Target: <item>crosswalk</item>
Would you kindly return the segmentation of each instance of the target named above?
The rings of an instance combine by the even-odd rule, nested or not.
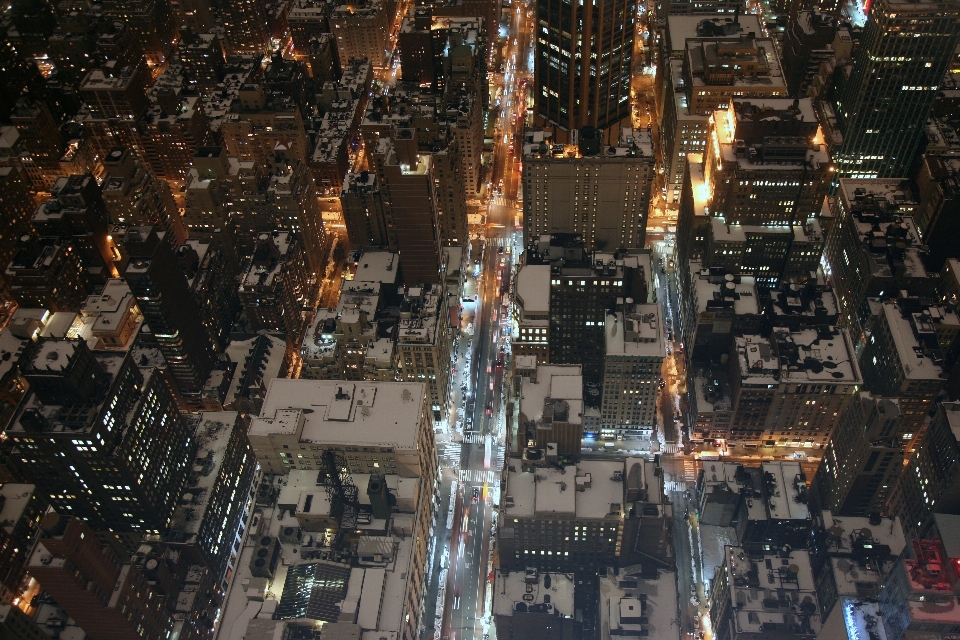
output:
[[[679,444],[675,443],[668,442],[663,444],[663,453],[677,453],[680,451]]]
[[[474,483],[478,484],[487,483],[494,483],[497,479],[496,474],[490,470],[465,470],[461,469],[459,473],[459,481],[462,483]]]
[[[463,444],[473,444],[477,445],[481,444],[485,444],[486,436],[476,432],[472,432],[470,433],[466,433],[463,437]]]
[[[487,238],[486,240],[487,246],[500,247],[506,247],[512,245],[512,240],[507,237],[494,237],[492,238]]]
[[[687,480],[691,482],[695,482],[697,474],[696,463],[695,459],[688,456],[683,457],[684,469],[684,475]]]
[[[664,481],[664,489],[666,493],[675,492],[681,492],[685,491],[689,488],[687,482],[671,481]]]

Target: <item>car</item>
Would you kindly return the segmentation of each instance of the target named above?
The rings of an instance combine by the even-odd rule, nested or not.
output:
[[[487,415],[491,415],[492,413],[492,403],[488,403],[486,407],[485,412]]]
[[[479,487],[475,487],[473,488],[472,497],[472,501],[476,503],[477,502],[479,502],[481,493]]]
[[[504,248],[502,247],[501,246],[498,250],[498,254],[499,254],[503,255],[505,252]]]

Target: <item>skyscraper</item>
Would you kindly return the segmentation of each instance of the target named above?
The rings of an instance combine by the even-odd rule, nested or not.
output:
[[[568,132],[586,126],[606,129],[630,115],[630,79],[634,45],[636,4],[625,0],[600,0],[592,4],[574,3],[563,0],[539,0],[537,7],[537,38],[535,46],[535,115],[537,124],[551,123]]]
[[[876,0],[871,5],[850,76],[837,89],[836,112],[844,140],[835,157],[838,177],[892,177],[906,175],[916,156],[934,100],[960,38],[960,5],[952,2],[885,0]]]
[[[130,263],[126,269],[124,275],[152,332],[181,392],[185,394],[200,393],[214,363],[215,357],[213,345],[201,320],[201,314],[189,290],[187,279],[177,263],[172,248],[160,239],[152,227],[134,227],[127,230],[124,245],[130,256]]]

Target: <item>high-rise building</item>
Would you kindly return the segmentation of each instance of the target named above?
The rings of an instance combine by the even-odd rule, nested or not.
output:
[[[262,84],[246,84],[241,86],[239,91],[240,109],[224,116],[220,129],[223,143],[230,155],[246,160],[255,160],[262,166],[268,166],[273,158],[278,145],[284,149],[288,158],[305,162],[309,154],[309,143],[300,110],[291,97],[266,92]]]
[[[26,234],[18,240],[15,252],[5,271],[5,277],[9,284],[9,292],[21,307],[49,309],[53,311],[78,310],[86,296],[91,293],[95,280],[81,261],[79,252],[75,250],[71,241],[66,238]]]
[[[848,26],[839,24],[835,17],[821,12],[818,7],[812,10],[798,12],[795,18],[791,17],[784,34],[783,55],[783,66],[789,94],[801,98],[807,97],[818,73],[820,64],[832,58],[836,60],[849,59],[852,49],[852,42]]]
[[[176,259],[186,280],[190,292],[199,310],[201,321],[207,333],[208,338],[215,351],[221,351],[227,346],[229,333],[240,308],[240,303],[237,292],[237,272],[230,255],[223,247],[216,243],[190,239],[176,249]]]
[[[329,8],[327,3],[319,0],[297,0],[291,4],[287,14],[287,19],[294,48],[294,53],[298,60],[308,59],[311,54],[311,41],[331,33],[328,18]],[[313,76],[316,77],[316,69]]]
[[[159,533],[166,529],[184,483],[192,437],[159,370],[147,370],[143,373],[133,364],[130,352],[91,352],[82,339],[41,338],[20,365],[32,389],[7,432],[16,466],[37,484],[58,512],[83,517],[96,531],[112,531],[134,546],[144,533]]]
[[[120,20],[130,25],[136,33],[149,63],[153,66],[161,66],[172,53],[177,39],[178,31],[168,0],[106,0],[103,4],[104,13],[108,18]]]
[[[157,582],[152,584],[138,568],[127,561],[115,550],[102,542],[88,524],[78,517],[63,518],[52,512],[42,522],[45,534],[33,549],[28,566],[30,571],[71,618],[76,621],[92,640],[165,640],[170,632],[173,621]]]
[[[352,249],[361,249],[365,247],[388,247],[396,243],[391,238],[391,227],[388,210],[384,205],[383,198],[379,185],[377,175],[367,171],[357,173],[347,173],[344,179],[340,199],[347,235]]]
[[[864,392],[847,406],[839,418],[810,490],[818,496],[821,508],[828,509],[838,516],[869,516],[883,512],[903,467],[904,450],[903,435],[903,421],[896,398],[874,397]]]
[[[655,426],[660,388],[661,367],[666,355],[666,336],[661,305],[657,304],[624,305],[623,309],[607,315],[605,321],[606,348],[601,399],[601,432],[602,436],[650,437]]]
[[[393,234],[396,239],[396,249],[399,253],[405,282],[430,284],[440,282],[440,255],[441,241],[437,219],[436,188],[431,154],[419,152],[416,138],[418,133],[413,129],[398,130],[396,141],[385,138],[381,139],[375,153],[375,159],[382,192],[386,197],[393,224]]]
[[[213,32],[202,32],[198,33],[192,30],[181,28],[181,38],[178,48],[178,54],[183,65],[183,72],[189,82],[205,94],[212,92],[220,81],[225,65],[225,56],[221,39]]]
[[[770,339],[751,334],[736,338],[730,360],[730,378],[734,415],[731,427],[730,440],[739,444],[774,446],[779,442],[789,446],[825,446],[840,415],[863,382],[850,337],[846,330],[827,326],[795,331],[774,327]]]
[[[39,532],[39,523],[48,506],[47,497],[32,484],[7,482],[0,486],[0,495],[4,499],[0,503],[0,517],[3,523],[0,527],[0,593],[5,601],[12,601],[21,591],[22,584],[26,574],[26,563],[32,546]]]
[[[910,537],[927,536],[934,525],[934,514],[938,512],[954,512],[960,504],[960,432],[960,403],[946,402],[939,406],[936,414],[927,427],[902,473],[890,500],[890,509],[900,517],[906,534]]]
[[[536,362],[542,364],[549,363],[549,352],[551,269],[549,264],[528,264],[520,266],[515,277],[514,315],[512,319],[511,342],[511,351],[516,356],[530,355],[536,357]]]
[[[940,271],[948,259],[960,257],[960,252],[951,240],[960,232],[960,185],[957,181],[957,171],[960,165],[955,158],[947,154],[928,154],[921,160],[917,177],[917,184],[920,195],[920,203],[914,215],[914,221],[923,244],[929,249],[929,253],[924,257],[925,265],[929,271]]]
[[[246,435],[246,424],[236,412],[203,412],[185,419],[192,423],[197,448],[194,454],[194,464],[164,540],[172,547],[200,557],[213,576],[214,583],[225,589],[229,573],[235,572],[239,554],[236,549],[242,538],[242,530],[251,506],[249,497],[256,466],[256,461]]]
[[[919,151],[925,125],[935,98],[960,39],[960,8],[955,3],[930,1],[909,3],[898,0],[880,0],[869,4],[867,21],[860,39],[849,77],[842,77],[836,92],[835,110],[843,140],[834,157],[838,177],[894,178],[908,174]]]
[[[30,233],[32,229],[31,218],[35,207],[29,192],[29,185],[24,174],[15,166],[0,167],[0,210],[4,211],[0,219],[0,265],[8,266],[16,249],[16,242],[22,235]]]
[[[434,420],[438,421],[447,417],[450,379],[449,324],[446,302],[446,288],[439,284],[405,286],[400,306],[396,348],[398,368],[397,376],[400,381],[426,381],[429,404]]]
[[[659,462],[638,458],[604,461],[582,461],[576,465],[559,463],[556,454],[547,450],[545,466],[536,466],[532,461],[524,460],[522,464],[510,464],[506,477],[498,534],[501,567],[514,571],[533,567],[548,571],[596,570],[597,566],[626,565],[642,561],[665,565],[671,560],[668,551],[661,552],[655,541],[669,519],[665,514],[664,480]]]
[[[304,254],[299,239],[287,232],[276,232],[272,234],[261,234],[258,239],[252,262],[240,285],[239,292],[240,300],[251,329],[258,331],[262,330],[286,334],[289,343],[299,345],[305,329],[304,309],[308,286],[308,272]]]
[[[186,277],[177,263],[173,248],[159,238],[155,229],[150,227],[131,227],[124,238],[124,248],[131,258],[124,275],[153,334],[181,393],[188,395],[199,394],[214,364],[216,351],[202,322],[200,311],[190,291]]]
[[[570,238],[543,236],[537,246],[532,246],[528,253],[527,265],[548,262],[551,270],[549,295],[550,321],[549,334],[549,363],[554,364],[582,364],[585,383],[599,385],[603,373],[604,325],[607,311],[615,306],[618,298],[644,304],[648,296],[647,276],[636,255],[627,254],[619,258],[613,253],[586,254],[582,241],[567,242]]]
[[[943,358],[945,344],[950,345],[960,334],[960,320],[956,313],[915,298],[903,297],[879,304],[865,330],[866,339],[860,358],[866,387],[873,393],[898,398],[904,421],[904,441],[912,446],[914,438],[920,435],[927,414],[944,385]]]
[[[641,248],[645,246],[646,224],[654,172],[653,149],[649,134],[624,128],[618,147],[601,144],[601,132],[595,129],[580,129],[578,145],[554,145],[544,131],[528,131],[525,135],[523,149],[523,192],[525,239],[528,244],[543,234],[570,233],[581,234],[588,250],[613,251],[622,248]]]
[[[176,86],[167,94],[160,93],[161,99],[148,107],[138,123],[138,137],[143,158],[150,164],[157,176],[169,182],[174,192],[179,192],[185,184],[189,171],[191,161],[198,149],[208,144],[211,138],[208,123],[200,96],[179,96],[180,87]],[[171,63],[165,72],[165,76],[172,76],[171,81],[180,84],[181,63]],[[161,77],[156,85],[166,78]]]
[[[920,629],[924,633],[947,635],[960,624],[960,612],[955,607],[945,606],[930,607],[929,602],[951,602],[960,586],[955,568],[960,562],[960,552],[953,543],[960,519],[957,515],[936,514],[936,524],[923,539],[914,539],[900,555],[889,575],[879,595],[879,607],[882,617],[876,624],[882,625],[885,637],[889,640],[903,640],[912,636]]]
[[[704,181],[708,186],[710,215],[730,223],[745,225],[802,225],[818,215],[832,174],[827,146],[822,139],[812,100],[804,99],[732,100],[727,107],[713,112],[708,129],[710,142],[706,147]]]
[[[60,133],[50,109],[46,103],[29,95],[16,100],[9,118],[21,138],[21,148],[30,155],[36,170],[30,172],[32,185],[35,190],[47,190],[60,175],[58,160],[62,156],[64,149]]]
[[[228,53],[235,54],[263,54],[268,51],[270,44],[270,35],[267,23],[267,17],[265,4],[264,0],[229,0],[219,4],[222,19],[226,36]]]
[[[534,112],[536,124],[552,124],[559,128],[555,140],[569,136],[571,132],[587,126],[603,130],[611,127],[629,116],[631,110],[630,95],[635,33],[636,5],[622,0],[603,0],[595,7],[557,1],[538,4],[536,11],[537,24],[542,24],[546,31],[538,29],[534,57]]]
[[[187,232],[169,186],[165,181],[159,180],[145,164],[125,147],[112,148],[104,160],[107,175],[102,186],[102,196],[112,222],[136,226],[156,226],[166,231],[168,240],[174,245],[180,245],[187,238]]]
[[[332,457],[348,473],[398,475],[402,479],[416,479],[412,536],[414,545],[410,579],[401,604],[405,612],[400,637],[414,639],[421,622],[421,608],[426,588],[427,553],[435,505],[435,492],[438,480],[438,465],[431,412],[425,383],[399,382],[358,382],[275,379],[270,386],[259,417],[253,419],[247,435],[261,468],[272,473],[287,473],[295,469],[326,470]],[[335,499],[347,514],[351,509],[350,493],[356,499],[356,487],[352,492],[345,490]]]
[[[527,448],[538,449],[571,459],[579,458],[581,444],[585,433],[583,421],[584,407],[584,392],[582,371],[580,365],[542,365],[538,364],[528,377],[524,377],[520,383],[520,399],[517,426],[518,443],[521,449]]]
[[[839,302],[840,324],[848,328],[859,349],[865,337],[864,330],[871,312],[868,300],[872,298],[890,299],[905,291],[910,295],[933,298],[938,280],[936,273],[927,273],[923,263],[923,248],[914,221],[918,200],[905,182],[897,179],[841,179],[838,191],[831,203],[834,221],[827,239],[824,256],[827,272]]]
[[[3,603],[0,607],[0,638],[12,640],[45,640],[49,637],[37,623],[15,605]]]
[[[92,117],[104,119],[135,119],[141,116],[149,104],[144,88],[145,83],[140,76],[141,72],[140,68],[127,66],[115,71],[117,75],[112,75],[103,68],[91,70],[84,78],[79,87],[80,97],[88,108]]]
[[[384,65],[389,44],[388,39],[391,26],[395,17],[395,3],[384,0],[361,0],[357,2],[333,4],[330,11],[329,20],[331,31],[336,37],[338,54],[343,67],[353,58],[367,58],[376,69]]]

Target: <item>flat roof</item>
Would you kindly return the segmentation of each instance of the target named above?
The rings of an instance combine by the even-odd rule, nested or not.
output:
[[[625,636],[641,636],[641,629],[645,629],[649,637],[659,640],[680,640],[681,629],[676,623],[678,607],[677,574],[673,571],[658,570],[656,577],[644,577],[643,565],[633,565],[620,568],[619,575],[613,576],[610,571],[600,579],[600,618],[601,640],[616,640]],[[647,619],[642,625],[637,620],[641,615]]]
[[[392,284],[397,281],[399,254],[389,251],[368,250],[363,251],[358,260],[354,281]]]
[[[543,417],[544,401],[548,398],[583,401],[581,365],[537,365],[537,382],[533,382],[530,378],[522,378],[521,385],[520,412],[524,414],[528,420],[538,421]],[[575,378],[580,381],[578,392]],[[553,389],[554,379],[556,379],[557,389]]]
[[[607,356],[636,357],[659,359],[666,359],[666,342],[661,305],[657,303],[636,305],[626,313],[607,314],[605,320],[605,343]]]
[[[715,12],[680,15],[668,15],[667,20],[667,34],[670,53],[685,51],[687,40],[696,38],[711,39],[698,35],[697,28],[702,22],[708,21],[717,26],[734,25],[734,17],[727,15],[719,15]],[[716,36],[722,39],[738,39],[741,33],[745,35],[751,32],[758,36],[762,33],[761,29],[760,20],[758,16],[741,12],[738,20],[741,28],[739,32],[724,36]]]
[[[493,599],[493,614],[499,616],[512,616],[517,614],[517,604],[522,603],[527,606],[524,612],[536,607],[542,613],[548,613],[562,617],[571,618],[575,616],[574,597],[574,575],[549,571],[550,587],[545,584],[545,572],[533,571],[500,571],[496,572]],[[544,596],[549,596],[549,602],[545,602]]]
[[[270,381],[260,415],[251,422],[249,433],[253,436],[265,436],[273,434],[295,434],[300,419],[303,423],[299,436],[300,441],[331,445],[377,444],[416,450],[426,389],[425,383],[393,382],[357,382],[334,380],[276,379]]]
[[[691,261],[689,269],[693,279],[693,289],[698,313],[704,313],[712,306],[719,304],[728,303],[732,306],[735,315],[739,316],[748,315],[756,315],[760,312],[755,277],[729,274],[710,276],[710,269],[703,269],[701,261]]]
[[[904,318],[896,302],[884,302],[881,307],[888,325],[896,347],[899,361],[906,378],[915,380],[924,379],[941,379],[942,367],[935,362],[932,354],[922,351],[918,352],[920,345],[914,332],[914,328],[911,319]]]
[[[583,461],[577,465],[568,465],[561,468],[543,467],[531,472],[510,470],[505,496],[511,497],[512,506],[506,506],[506,517],[531,517],[555,514],[563,514],[580,519],[600,520],[623,509],[623,481],[624,461]]]
[[[771,335],[777,342],[780,361],[781,382],[813,382],[823,384],[862,384],[863,380],[852,341],[846,328],[830,327],[807,328],[796,331],[780,327],[774,327]]]
[[[550,283],[551,269],[550,265],[523,265],[517,272],[515,289],[517,301],[526,313],[535,312],[549,313]]]

